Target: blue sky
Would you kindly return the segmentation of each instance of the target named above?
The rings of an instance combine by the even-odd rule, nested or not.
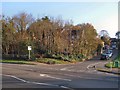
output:
[[[46,15],[53,17],[62,17],[63,20],[72,20],[74,25],[84,23],[90,23],[94,26],[98,33],[101,30],[107,30],[111,37],[115,37],[115,34],[118,30],[118,3],[116,2],[70,2],[61,2],[63,3],[58,2],[54,3],[56,2],[3,2],[2,5],[2,13],[6,15],[7,16],[13,16],[19,13],[24,11],[25,12],[29,13],[33,15],[33,17],[37,18],[38,17],[42,17]]]

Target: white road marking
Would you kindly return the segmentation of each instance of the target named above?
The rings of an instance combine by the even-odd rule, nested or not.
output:
[[[25,80],[12,75],[2,75],[4,76],[11,77],[23,82],[28,82]]]
[[[58,87],[58,85],[56,85],[45,83],[34,82],[30,82],[28,81],[27,83],[37,84],[41,85],[52,86]]]
[[[59,70],[66,70],[75,66],[71,66],[69,67],[65,67]]]
[[[107,62],[103,63],[105,64],[109,63]]]
[[[67,86],[61,86],[59,87],[71,90],[75,90],[74,89],[66,87]]]
[[[59,70],[67,70],[74,67],[75,66],[70,66],[62,68]],[[83,62],[79,62],[79,64],[83,63],[84,61]]]
[[[46,77],[54,79],[63,80],[67,81],[71,81],[73,80],[67,79],[65,79],[56,77],[50,76],[46,74],[40,74],[40,76]]]
[[[105,73],[105,74],[113,76],[118,76],[120,75],[109,73]]]
[[[105,79],[94,78],[86,77],[78,76],[76,75],[64,74],[63,75],[67,76],[80,78],[85,79],[91,79],[103,81],[103,80],[110,81],[117,81],[118,83],[118,80]]]
[[[98,64],[103,63],[101,62],[97,62],[99,63],[89,64],[87,67],[88,70],[89,68]]]
[[[5,75],[1,74],[0,75],[1,75],[14,78],[17,80],[27,83],[35,84],[42,85],[51,86],[64,88],[71,90],[72,90],[74,89],[64,86],[63,86],[52,84],[45,83],[33,82],[22,79],[12,75],[7,75],[3,74]]]
[[[40,76],[47,76],[44,74],[40,74]]]

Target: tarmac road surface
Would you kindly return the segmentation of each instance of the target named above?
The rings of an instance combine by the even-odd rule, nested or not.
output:
[[[90,69],[92,68],[89,66],[96,64],[104,63],[107,61],[103,61],[99,60],[99,57],[97,57],[85,62],[81,62],[76,64],[62,65],[47,65],[43,64],[31,65],[13,64],[2,64],[2,73],[0,74],[2,77],[2,88],[39,88],[58,88],[69,89],[71,90],[75,88],[118,88],[118,76],[113,74],[103,73],[105,72],[99,72],[94,69]]]

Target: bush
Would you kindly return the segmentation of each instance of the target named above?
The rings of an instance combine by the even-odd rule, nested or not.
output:
[[[11,54],[6,54],[8,55],[3,54],[2,57],[2,59],[6,59],[15,60],[22,60],[20,59],[24,60],[27,60],[28,59],[28,55],[23,55]]]
[[[44,56],[40,54],[35,54],[35,57],[38,58],[42,58]]]
[[[81,61],[83,57],[84,58],[85,57],[81,54],[75,55],[70,55],[58,54],[54,55],[56,54],[51,55],[53,56],[53,58],[66,61],[71,62],[72,60]]]
[[[69,63],[61,60],[59,60],[48,58],[41,58],[43,59],[38,59],[37,62],[48,64],[62,64]]]
[[[46,53],[45,57],[41,58],[40,59],[39,57],[37,61],[41,63],[52,64],[60,64],[62,61],[62,63],[67,62],[71,62],[72,63],[82,61],[82,59],[85,57],[81,54],[76,55],[72,55],[68,54],[70,55],[60,54],[50,54]]]
[[[51,56],[55,59],[63,60],[62,59],[62,55],[58,54],[54,54]]]
[[[64,55],[60,58],[62,58],[62,60],[66,61],[70,61],[69,56],[68,55]]]
[[[49,64],[56,64],[56,62],[51,60],[50,60],[45,63]]]
[[[79,55],[69,55],[69,59],[71,60],[82,61],[83,55],[81,54],[77,54]]]

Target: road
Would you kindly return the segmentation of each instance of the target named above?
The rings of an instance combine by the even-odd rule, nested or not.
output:
[[[95,71],[97,70],[91,67],[98,64],[101,65],[107,62],[102,60],[99,60],[99,57],[96,57],[92,59],[84,62],[76,63],[78,64],[60,65],[49,65],[43,64],[31,65],[13,64],[2,64],[2,74],[0,74],[2,77],[2,87],[5,88],[43,88],[58,88],[74,90],[76,88],[118,88],[118,76],[113,74],[109,74],[104,72]],[[115,53],[117,52],[114,52],[115,56],[116,55]],[[113,57],[115,57],[114,55]]]

